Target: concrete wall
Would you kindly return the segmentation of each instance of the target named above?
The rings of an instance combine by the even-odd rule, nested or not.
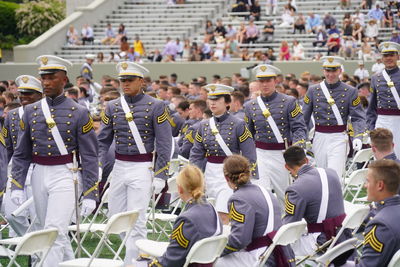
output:
[[[169,75],[175,72],[178,76],[178,81],[184,81],[188,82],[193,78],[200,76],[206,76],[210,82],[213,75],[218,73],[221,77],[230,76],[234,73],[239,72],[243,68],[256,65],[258,62],[244,62],[218,63],[188,62],[186,63],[148,63],[143,65],[150,70],[150,75],[152,79],[157,79],[161,75]],[[38,70],[38,65],[31,63],[11,63],[9,64],[0,64],[0,80],[4,80],[15,79],[18,75],[27,74],[37,76]],[[307,71],[313,74],[322,75],[321,62],[281,62],[274,65],[281,69],[283,74],[294,73],[298,78],[302,72]],[[116,64],[94,64],[94,79],[100,83],[101,77],[106,74],[117,78],[117,72],[115,68]],[[346,61],[344,65],[345,71],[353,76],[354,71],[357,67],[357,61]],[[75,77],[79,75],[81,65],[75,64],[69,72],[70,79],[74,82]],[[370,71],[373,62],[368,62],[365,67]]]
[[[88,6],[90,4],[95,1],[93,0],[66,0],[66,15],[68,16],[72,14],[72,13],[76,11],[76,9]]]
[[[53,54],[61,48],[66,42],[66,35],[69,25],[73,25],[79,32],[84,24],[88,23],[92,25],[98,22],[98,18],[104,18],[113,10],[117,8],[120,2],[117,0],[95,0],[85,7],[77,7],[75,12],[59,23],[44,33],[29,44],[27,45],[22,45],[14,47],[14,62],[33,62],[37,56],[47,54]],[[91,0],[78,0],[86,3]]]

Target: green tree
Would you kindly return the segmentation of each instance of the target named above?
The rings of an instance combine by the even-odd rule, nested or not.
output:
[[[21,35],[27,35],[32,37],[36,37],[40,35],[46,31],[65,18],[65,2],[58,0],[44,0],[42,1],[35,1],[25,2],[24,4],[20,4],[20,7],[16,11],[17,29]]]

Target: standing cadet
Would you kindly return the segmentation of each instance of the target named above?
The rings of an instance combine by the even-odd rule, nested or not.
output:
[[[231,100],[230,93],[234,90],[232,87],[220,84],[209,84],[204,87],[208,90],[209,106],[214,116],[207,120],[202,121],[195,137],[194,145],[190,153],[189,161],[204,169],[205,158],[207,161],[205,166],[206,188],[206,195],[216,199],[216,208],[220,215],[220,217],[225,225],[229,222],[227,204],[229,198],[233,192],[228,186],[223,175],[223,161],[227,156],[240,153],[251,161],[252,176],[258,180],[258,174],[256,162],[256,155],[254,142],[253,138],[244,121],[237,118],[227,112],[227,108]]]
[[[383,42],[379,47],[385,67],[383,71],[371,77],[371,83],[372,97],[367,112],[368,129],[371,130],[378,127],[391,129],[395,145],[394,149],[397,156],[400,156],[400,99],[399,95],[400,89],[400,72],[397,63],[399,56],[400,45],[394,42]]]
[[[143,93],[144,76],[149,73],[147,69],[135,63],[129,62],[120,62],[117,66],[123,94],[120,98],[108,102],[105,111],[102,115],[102,124],[101,131],[98,137],[100,163],[104,164],[107,153],[111,144],[115,138],[115,163],[113,171],[113,177],[110,182],[109,201],[110,215],[125,211],[136,210],[140,212],[139,217],[126,244],[125,264],[131,264],[132,260],[138,256],[138,250],[135,244],[135,240],[145,238],[147,234],[146,223],[146,212],[150,199],[153,185],[156,195],[165,187],[167,177],[172,146],[172,136],[168,109],[164,102]],[[154,168],[154,177],[152,181],[152,168]],[[151,166],[154,161],[156,166]]]
[[[10,161],[17,146],[17,140],[20,129],[20,121],[24,113],[24,107],[29,104],[39,101],[42,97],[43,90],[41,82],[33,76],[23,75],[16,78],[16,83],[18,87],[19,97],[22,106],[13,110],[9,111],[5,120],[3,131],[3,134],[6,142],[8,155],[8,161]],[[20,236],[25,234],[29,226],[28,217],[25,215],[28,213],[22,213],[16,216],[12,216],[12,212],[18,208],[10,198],[10,189],[6,193],[4,201],[5,207],[5,215],[13,230]],[[32,163],[27,175],[24,190],[24,199],[28,199],[32,196],[31,179],[31,174],[33,165]],[[29,207],[30,218],[33,219],[36,217],[36,213],[34,209],[34,204]],[[9,179],[8,188],[11,188],[11,179]],[[35,221],[37,224],[38,220]]]
[[[317,166],[323,168],[330,168],[335,170],[340,178],[342,177],[345,167],[348,151],[348,144],[347,123],[350,117],[354,131],[353,147],[354,151],[360,150],[362,146],[362,139],[366,129],[365,112],[362,107],[361,102],[356,89],[340,81],[339,77],[342,72],[343,58],[334,56],[321,57],[325,80],[318,84],[310,86],[304,98],[303,112],[306,125],[310,125],[310,121],[312,114],[315,120],[315,135],[313,141],[313,150]]]
[[[3,196],[5,192],[7,181],[7,169],[8,161],[6,143],[3,134],[0,134],[0,208],[3,200]]]
[[[82,66],[80,72],[81,76],[87,80],[89,82],[90,86],[90,87],[87,93],[89,94],[88,98],[89,102],[92,102],[95,94],[95,88],[97,85],[93,80],[93,70],[92,65],[96,57],[94,54],[88,54],[86,55],[85,56],[86,61]]]
[[[280,72],[279,68],[269,65],[260,65],[254,68],[255,75],[261,91],[261,96],[251,100],[245,104],[245,119],[254,138],[257,149],[257,155],[260,178],[259,184],[266,189],[274,189],[275,193],[283,205],[284,193],[289,183],[289,175],[284,166],[284,161],[282,153],[284,149],[292,143],[295,145],[304,145],[307,131],[304,121],[300,106],[294,97],[283,94],[276,91],[277,77]]]
[[[12,185],[11,200],[18,205],[22,204],[24,197],[23,189],[25,184],[30,163],[34,163],[31,180],[33,195],[37,216],[41,225],[46,229],[54,227],[58,229],[59,234],[45,261],[44,266],[57,266],[59,262],[73,258],[72,248],[68,236],[68,229],[74,209],[75,198],[72,167],[73,157],[73,151],[79,152],[79,159],[81,163],[83,190],[82,215],[87,216],[94,210],[98,193],[97,189],[98,169],[98,146],[95,133],[93,129],[93,121],[87,109],[70,99],[65,97],[63,89],[67,81],[67,68],[72,66],[71,62],[55,56],[45,55],[37,58],[44,93],[46,97],[35,103],[25,106],[25,111],[20,122],[20,129],[17,146],[14,152],[12,167]]]
[[[295,178],[295,182],[287,188],[285,195],[285,215],[283,219],[284,224],[300,221],[304,218],[308,225],[308,235],[301,238],[298,243],[291,245],[296,255],[307,255],[311,253],[315,250],[317,242],[321,244],[335,236],[345,217],[344,205],[340,181],[336,172],[331,169],[315,168],[308,164],[308,160],[303,149],[299,147],[291,147],[284,152],[285,166],[291,174]],[[339,238],[339,242],[351,237],[351,233],[345,230],[343,238]],[[341,261],[347,259],[348,254],[344,258],[336,259]],[[317,232],[317,235],[312,234]]]
[[[371,163],[368,167],[367,180],[365,186],[367,189],[367,197],[368,201],[373,201],[377,203],[377,213],[367,225],[364,236],[364,245],[362,251],[362,255],[358,262],[356,262],[356,266],[362,267],[371,266],[387,266],[393,256],[400,248],[400,230],[399,226],[400,216],[400,197],[398,194],[399,188],[400,166],[392,160],[378,160]]]

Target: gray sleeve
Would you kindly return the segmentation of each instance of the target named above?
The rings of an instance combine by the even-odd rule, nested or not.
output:
[[[191,127],[189,127],[184,136],[182,146],[180,146],[179,150],[179,154],[184,157],[188,159],[190,155],[190,151],[192,148],[194,144],[194,140],[196,132],[192,125]]]
[[[0,134],[0,205],[1,207],[2,200],[5,190],[7,182],[8,176],[7,178],[8,164],[8,159],[6,145],[4,138]]]
[[[306,125],[310,125],[310,121],[313,111],[313,89],[314,88],[310,87],[307,92],[303,99],[304,103],[303,107],[302,108],[304,119]]]
[[[189,161],[193,164],[194,164],[200,168],[203,169],[204,162],[206,151],[204,147],[203,140],[203,125],[201,125],[196,133],[195,137],[194,144],[190,152],[190,154]]]
[[[292,144],[295,145],[302,147],[305,147],[305,143],[307,134],[307,127],[305,123],[302,111],[300,106],[297,100],[293,99],[289,104],[288,120],[290,125],[290,129],[292,138]]]
[[[11,114],[10,111],[5,119],[5,120],[2,131],[3,136],[5,140],[7,152],[8,161],[10,161],[13,155],[14,151],[13,143],[10,130],[10,123],[11,117],[10,119]]]
[[[248,128],[252,134],[254,136],[256,132],[255,129],[253,121],[251,118],[251,114],[248,109],[246,105],[244,109],[245,114],[244,116],[244,120],[247,124]]]
[[[351,121],[353,126],[354,132],[354,138],[362,139],[362,137],[366,130],[367,130],[366,125],[366,115],[364,110],[362,107],[360,97],[359,98],[358,93],[355,89],[354,92],[352,96],[351,97],[351,103],[349,103],[350,107],[349,108],[349,114],[351,117]]]
[[[113,118],[110,111],[111,110],[110,105],[110,103],[108,103],[105,109],[101,114],[101,129],[99,134],[97,138],[98,138],[99,150],[99,158],[100,166],[104,166],[106,159],[107,154],[111,145],[113,141],[114,136],[113,127]]]
[[[373,130],[375,127],[376,122],[377,118],[377,95],[375,83],[375,77],[374,75],[371,79],[371,84],[372,94],[371,98],[367,111],[366,115],[367,121],[368,130]]]
[[[252,135],[245,122],[244,121],[240,121],[240,126],[236,128],[237,130],[237,135],[239,138],[239,145],[243,156],[247,158],[250,162],[250,169],[252,174],[252,178],[257,179],[259,179],[258,172],[257,163],[257,159],[255,143]]]
[[[300,221],[304,218],[305,213],[306,209],[306,203],[302,197],[295,191],[290,189],[288,189],[285,194],[285,214],[283,218],[283,223],[285,224]]]

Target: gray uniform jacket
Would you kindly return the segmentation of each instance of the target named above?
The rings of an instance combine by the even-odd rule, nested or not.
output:
[[[200,126],[201,120],[199,120],[188,128],[185,134],[183,139],[182,146],[179,147],[179,154],[184,157],[188,159],[189,159],[190,153],[191,150],[194,144],[195,136]]]
[[[364,246],[362,251],[362,255],[359,262],[355,265],[364,267],[369,266],[387,266],[392,257],[400,248],[400,230],[399,226],[400,214],[400,195],[396,195],[386,199],[377,203],[377,215],[367,224],[365,233],[364,234]]]
[[[214,117],[216,127],[225,143],[233,154],[241,154],[249,160],[251,165],[251,171],[254,178],[258,179],[258,170],[256,160],[257,160],[255,146],[253,138],[245,122],[236,118],[228,113],[226,113],[219,117]],[[190,162],[201,168],[204,168],[204,159],[211,156],[226,157],[226,155],[218,143],[215,136],[212,132],[209,124],[209,120],[203,120],[200,124],[200,126],[196,134],[194,144],[189,157]]]
[[[193,119],[189,119],[185,121],[180,131],[179,135],[178,146],[181,147],[182,147],[186,134],[190,126],[191,126],[196,123],[200,121],[200,120]]]
[[[52,118],[54,119],[68,152],[71,153],[75,150],[79,152],[80,162],[82,169],[83,195],[87,198],[97,199],[98,161],[98,145],[95,133],[93,127],[93,120],[88,110],[71,99],[67,98],[62,94],[53,99],[46,97]],[[59,156],[61,155],[50,130],[43,113],[40,101],[25,106],[25,111],[22,120],[19,121],[20,128],[17,145],[13,155],[12,178],[12,190],[17,189],[23,189],[25,182],[29,166],[35,156],[41,157],[43,160],[47,157],[51,161],[51,157]]]
[[[381,73],[377,73],[371,77],[371,84],[372,96],[368,107],[367,114],[368,129],[372,131],[375,127],[378,113],[390,115],[400,115],[400,111],[398,108],[395,100],[389,86]],[[394,69],[390,70],[386,70],[398,93],[400,94],[400,71],[398,67]],[[390,114],[394,112],[396,114]]]
[[[148,154],[156,150],[155,172],[155,176],[166,180],[167,178],[172,146],[172,138],[169,111],[163,102],[148,95],[141,93],[132,97],[128,96],[124,96],[129,107],[133,115],[133,119],[135,123]],[[107,102],[107,106],[101,117],[101,130],[98,136],[99,146],[99,156],[101,165],[104,165],[107,153],[112,142],[115,140],[115,150],[116,154],[125,155],[136,155],[140,154],[137,146],[133,137],[126,117],[121,105],[121,99],[120,98]]]
[[[302,146],[305,142],[306,138],[307,128],[305,124],[300,106],[294,97],[283,94],[275,91],[270,97],[261,97],[275,122],[282,136],[282,138],[296,145]],[[245,112],[245,116],[244,118],[248,125],[250,131],[253,135],[256,142],[258,141],[266,143],[278,143],[278,142],[267,120],[269,116],[264,116],[262,111],[256,99],[247,102],[244,106]]]
[[[2,200],[5,190],[7,182],[8,176],[7,178],[7,173],[8,167],[7,169],[8,163],[8,158],[6,144],[4,137],[1,133],[0,135],[0,205],[1,207]]]
[[[176,113],[171,114],[171,119],[172,135],[173,137],[177,137],[179,135],[180,131],[182,128],[185,121],[183,118],[181,118],[178,112],[174,112]]]
[[[213,236],[217,230],[217,224],[219,224],[221,230],[218,235],[222,233],[222,225],[214,209],[211,204],[207,203],[205,199],[202,199],[202,201],[198,203],[191,201],[187,203],[184,211],[178,217],[174,223],[173,231],[170,238],[170,243],[165,253],[155,261],[163,267],[180,267],[184,265],[188,253],[192,246],[198,241],[205,238]],[[153,262],[148,266],[160,266]]]
[[[354,137],[361,139],[366,130],[366,115],[364,109],[362,108],[361,101],[355,88],[340,81],[334,84],[328,84],[325,82],[330,94],[338,108],[344,124],[346,124],[350,116],[354,132]],[[320,84],[317,84],[310,86],[304,98],[303,112],[306,125],[310,125],[310,120],[312,114],[315,120],[315,126],[337,126],[338,123],[332,110],[331,106],[328,102],[322,91]]]
[[[2,132],[6,143],[8,156],[8,161],[10,161],[15,150],[17,145],[18,135],[20,127],[20,126],[19,108],[14,109],[9,111],[5,120]]]

